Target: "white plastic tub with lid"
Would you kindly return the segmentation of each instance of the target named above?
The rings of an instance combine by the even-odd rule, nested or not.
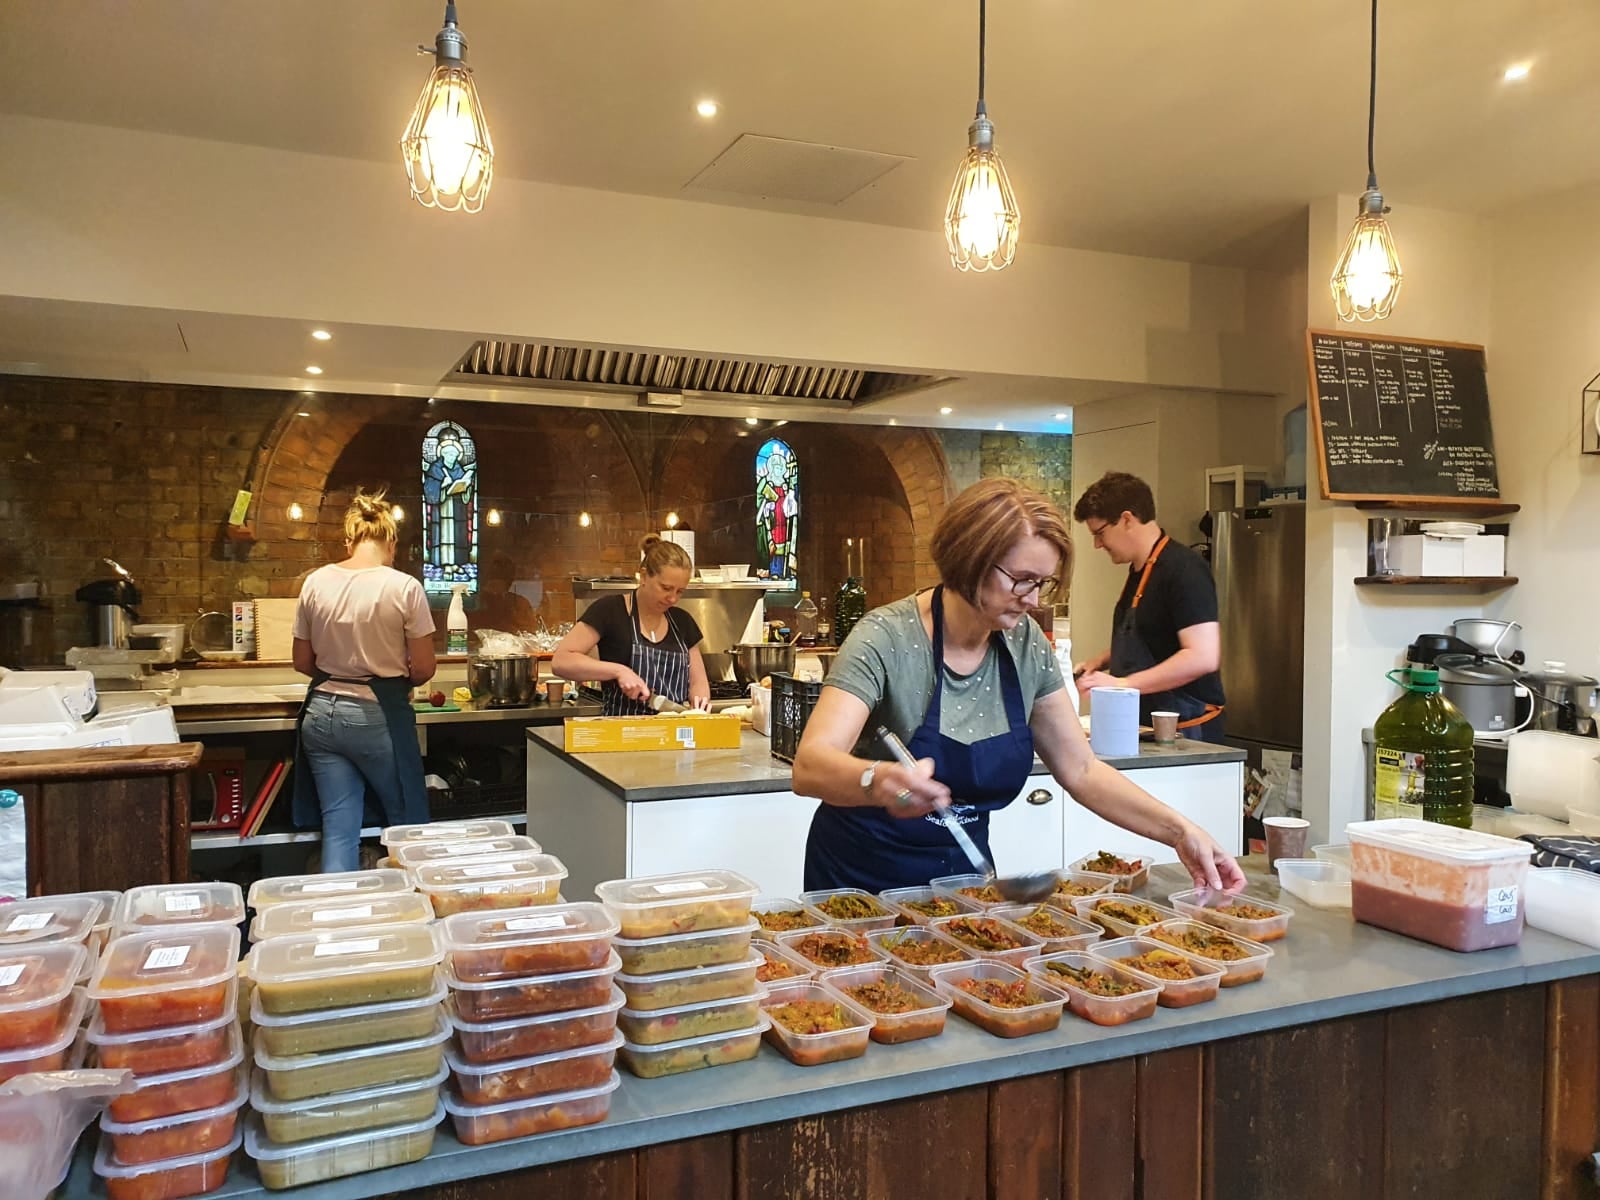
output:
[[[1525,914],[1528,925],[1589,946],[1600,947],[1600,875],[1584,870],[1560,867],[1530,869],[1526,879]]]

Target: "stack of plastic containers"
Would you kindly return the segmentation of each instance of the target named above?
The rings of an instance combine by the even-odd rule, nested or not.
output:
[[[515,830],[509,822],[497,819],[472,819],[389,826],[382,831],[380,840],[385,849],[386,857],[377,864],[379,868],[393,868],[401,865],[395,855],[399,848],[415,842],[470,840],[514,836]]]
[[[87,957],[84,945],[63,941],[0,944],[0,1084],[21,1073],[66,1069],[88,1003],[82,991],[74,988]]]
[[[554,904],[561,901],[560,885],[568,870],[557,858],[540,852],[536,843],[522,836],[455,842],[420,843],[399,852],[411,860],[407,865],[418,891],[429,897],[438,918],[464,913]]]
[[[750,913],[758,888],[745,877],[722,869],[604,882],[595,891],[621,927],[615,944],[622,968],[617,980],[628,1002],[617,1018],[624,1040],[620,1055],[634,1075],[654,1077],[749,1059],[756,1055],[769,1020],[759,1009],[766,992],[756,977],[766,958],[750,942],[760,923]]]
[[[623,999],[613,984],[621,963],[611,946],[619,923],[599,904],[584,902],[499,911],[459,913],[442,921],[450,996],[446,1004],[457,1042],[446,1054],[455,1085],[444,1101],[459,1141],[474,1145],[604,1121],[618,1080],[612,1066],[622,1039],[615,1027]]]

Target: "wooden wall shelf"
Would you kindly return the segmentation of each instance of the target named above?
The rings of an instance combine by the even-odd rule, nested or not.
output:
[[[1437,587],[1476,591],[1482,593],[1499,590],[1517,584],[1519,578],[1510,576],[1492,577],[1410,576],[1386,575],[1357,577],[1353,582],[1358,586],[1393,587]]]
[[[1482,517],[1509,516],[1520,511],[1520,505],[1495,501],[1478,503],[1459,500],[1369,500],[1355,502],[1356,509],[1396,512],[1452,513]]]

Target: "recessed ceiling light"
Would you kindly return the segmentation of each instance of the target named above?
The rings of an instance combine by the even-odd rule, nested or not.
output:
[[[1068,419],[1068,414],[1065,412],[1057,412],[1053,414],[1053,419],[1057,421],[1064,421]]]
[[[786,426],[789,422],[786,418],[775,422],[775,425],[779,427]]]
[[[748,436],[748,430],[739,430],[735,432],[737,436],[742,438]]]
[[[888,424],[895,427],[898,423],[896,418],[891,417],[888,422]]]
[[[751,416],[747,416],[744,420],[746,425],[755,426],[759,423],[758,418]]]
[[[1527,78],[1531,70],[1531,62],[1520,62],[1506,68],[1503,75],[1504,81],[1509,82],[1519,81]]]
[[[1000,431],[1004,430],[1005,426],[1002,422],[997,422],[994,427],[995,431]]]
[[[333,335],[328,330],[322,329],[316,329],[311,332],[311,337],[316,340],[325,342],[331,340]]]
[[[405,511],[400,505],[396,504],[391,506],[391,514],[394,520],[398,523],[405,519]]]
[[[297,417],[308,417],[312,414],[308,411],[303,410],[296,413]]]
[[[696,105],[696,113],[703,118],[711,118],[716,116],[719,111],[719,105],[715,100],[709,99],[702,99]]]
[[[940,415],[951,415],[954,409],[948,406],[944,406],[939,409]]]
[[[323,368],[314,365],[310,365],[305,368],[305,372],[310,375],[317,376],[323,374]]]

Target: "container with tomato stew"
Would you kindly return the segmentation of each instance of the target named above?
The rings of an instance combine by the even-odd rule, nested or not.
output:
[[[136,1165],[119,1165],[112,1156],[112,1144],[110,1138],[102,1139],[93,1166],[94,1172],[102,1177],[109,1200],[181,1200],[215,1191],[226,1181],[232,1156],[240,1145],[241,1136],[237,1131],[224,1146],[214,1150],[184,1155],[183,1157]]]
[[[121,1033],[109,1032],[97,1013],[86,1030],[86,1039],[93,1049],[96,1062],[102,1068],[130,1070],[138,1075],[163,1073],[217,1064],[228,1056],[230,1035],[236,1023],[236,1002],[233,991],[238,981],[230,981],[226,1010],[218,1016],[192,1026]]]
[[[243,892],[237,884],[222,882],[194,882],[157,884],[133,888],[122,893],[112,917],[115,936],[151,928],[173,926],[240,925],[246,916]]]
[[[220,1063],[170,1072],[140,1076],[134,1091],[112,1098],[107,1110],[114,1121],[125,1124],[132,1124],[212,1109],[227,1103],[237,1090],[236,1072],[244,1059],[243,1040],[236,1027],[230,1029],[228,1054]]]
[[[623,994],[613,986],[610,998],[605,1004],[578,1011],[482,1022],[467,1021],[460,1015],[453,997],[445,1003],[445,1011],[454,1029],[463,1059],[474,1063],[492,1063],[553,1053],[558,1051],[601,1044],[610,1039],[617,1023],[617,1014],[625,1002]]]
[[[538,975],[488,982],[464,982],[446,970],[446,978],[458,1013],[465,1021],[489,1021],[505,1018],[541,1015],[590,1008],[606,1003],[611,994],[613,981],[622,963],[614,952],[599,968],[551,975]]]
[[[82,944],[62,942],[0,945],[0,1052],[36,1048],[57,1037],[70,1004],[70,994],[86,963],[86,950]]]
[[[78,1064],[74,1059],[74,1044],[78,1037],[80,1024],[90,1004],[82,989],[74,989],[66,1002],[66,1007],[52,1033],[34,1046],[0,1051],[0,1084],[20,1074],[71,1069]],[[76,1059],[81,1059],[81,1045]]]
[[[114,937],[101,957],[88,986],[88,996],[97,1003],[104,1028],[113,1033],[190,1026],[207,1022],[228,1011],[229,987],[236,974],[240,937],[237,927],[222,925],[158,928]]]
[[[467,1145],[478,1145],[598,1123],[608,1117],[612,1095],[620,1085],[620,1077],[613,1070],[601,1085],[585,1089],[489,1105],[472,1105],[447,1092],[443,1100],[458,1140]]]
[[[472,1064],[451,1050],[447,1050],[446,1059],[462,1102],[473,1105],[489,1105],[541,1095],[597,1087],[610,1078],[616,1054],[625,1041],[619,1032],[607,1042],[596,1046],[488,1064]]]
[[[61,896],[57,895],[10,901],[0,908],[0,948],[51,942],[86,943],[97,922],[102,908],[100,900],[87,896]]]
[[[246,1075],[241,1070],[237,1074],[234,1094],[224,1103],[206,1110],[132,1123],[120,1123],[107,1114],[102,1114],[100,1122],[103,1139],[109,1138],[112,1148],[111,1161],[124,1166],[142,1165],[220,1150],[235,1139],[242,1108],[247,1100],[249,1092]]]
[[[485,913],[460,913],[443,921],[443,942],[454,976],[464,982],[483,982],[584,971],[604,967],[611,954],[611,942],[619,923],[597,902],[579,902],[542,906],[528,913],[515,910]]]

